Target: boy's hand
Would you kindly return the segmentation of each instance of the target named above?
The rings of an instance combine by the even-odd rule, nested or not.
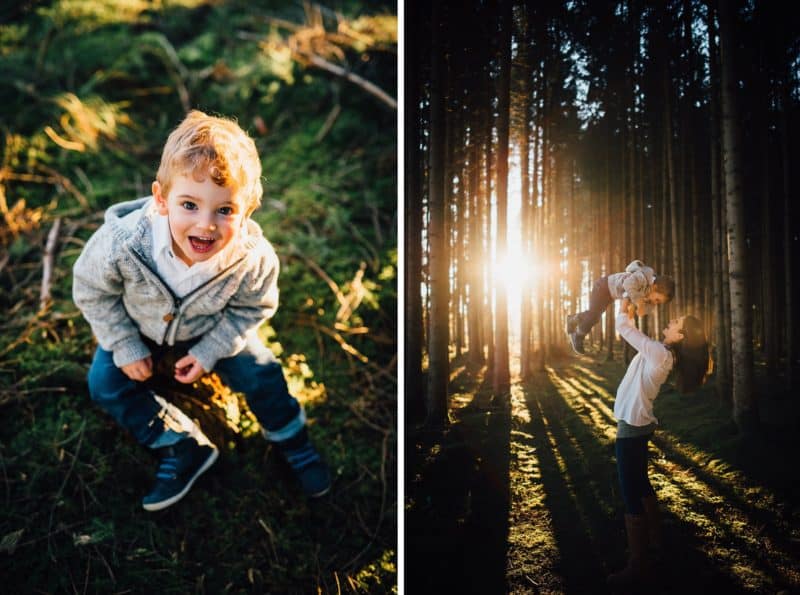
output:
[[[134,381],[143,382],[152,376],[152,370],[153,368],[151,355],[145,358],[131,363],[121,367],[121,371],[129,378]]]
[[[193,355],[187,355],[176,362],[175,366],[176,370],[175,375],[175,379],[182,383],[191,384],[202,376],[206,372]]]

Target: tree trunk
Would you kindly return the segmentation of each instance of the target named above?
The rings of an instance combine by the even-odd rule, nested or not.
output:
[[[757,420],[753,391],[752,314],[748,292],[749,277],[745,237],[745,217],[743,200],[741,150],[739,135],[736,91],[738,86],[735,68],[735,14],[732,0],[720,0],[719,6],[722,101],[723,164],[726,183],[727,227],[730,260],[729,265],[729,279],[731,302],[731,323],[733,370],[733,417],[740,430],[748,432]]]
[[[532,207],[530,203],[530,148],[532,91],[531,86],[532,68],[526,52],[525,67],[522,72],[523,80],[522,130],[520,134],[520,181],[521,205],[520,220],[521,228],[520,232],[521,252],[529,271],[535,266],[530,249],[530,239],[532,232],[530,221]],[[531,342],[531,276],[528,274],[521,289],[520,304],[520,374],[522,378],[527,378],[530,372]],[[526,46],[530,43],[526,28]]]
[[[422,188],[423,170],[421,162],[421,145],[420,132],[423,127],[418,106],[422,95],[422,83],[418,76],[419,69],[407,68],[405,72],[405,86],[409,99],[406,103],[404,117],[406,136],[405,152],[406,160],[406,172],[404,222],[405,232],[404,279],[405,283],[404,322],[405,335],[404,346],[404,371],[405,383],[404,398],[406,419],[418,421],[423,419],[425,412],[425,398],[422,380],[422,366],[423,326],[421,286],[422,282],[422,232],[423,220]],[[406,58],[411,63],[417,63],[422,57],[418,47],[413,44],[406,44]],[[407,15],[409,22],[419,23],[419,12],[411,7]]]
[[[789,93],[791,76],[787,71],[782,94],[781,149],[783,176],[782,193],[783,233],[784,273],[784,317],[782,321],[785,339],[785,370],[787,386],[793,386],[796,352],[795,335],[793,317],[795,306],[793,299],[793,260],[794,256],[792,235],[791,182],[790,168],[792,167],[790,152],[789,136],[790,132],[789,121],[789,111],[791,103],[791,98]]]
[[[470,124],[469,193],[470,214],[469,221],[469,262],[468,277],[469,281],[468,324],[469,360],[471,365],[478,366],[482,364],[484,359],[480,320],[484,307],[484,295],[481,270],[482,266],[483,250],[480,220],[481,222],[480,163],[479,151],[480,143],[478,132],[480,104],[472,100],[479,108],[473,108]]]
[[[718,397],[725,402],[729,399],[731,381],[728,361],[729,346],[726,329],[728,322],[724,305],[723,282],[728,282],[724,275],[722,260],[727,257],[727,248],[723,246],[724,238],[721,208],[720,156],[719,119],[718,91],[719,85],[717,69],[718,54],[715,41],[716,37],[713,8],[709,5],[707,22],[708,26],[709,60],[709,68],[711,81],[710,94],[710,181],[712,224],[712,255],[714,322],[714,342],[716,346],[715,365],[716,389]]]
[[[508,253],[507,228],[508,179],[510,99],[511,39],[512,20],[511,3],[505,2],[498,22],[500,30],[498,38],[499,46],[498,105],[497,136],[497,199],[496,258],[506,260]],[[508,336],[508,297],[505,279],[495,281],[495,319],[496,331],[495,344],[496,348],[494,366],[493,391],[496,396],[507,393],[510,383]]]
[[[448,350],[449,336],[448,306],[449,302],[449,266],[445,209],[444,183],[445,127],[443,83],[445,79],[442,8],[442,0],[432,0],[432,61],[430,87],[429,209],[430,215],[428,229],[429,247],[429,285],[430,305],[428,350],[429,358],[426,426],[433,427],[445,426],[447,422],[449,366]]]

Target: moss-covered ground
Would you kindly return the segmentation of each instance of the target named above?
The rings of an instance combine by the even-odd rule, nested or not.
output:
[[[406,498],[405,507],[406,585],[408,592],[541,593],[605,593],[605,575],[621,568],[627,559],[622,506],[615,469],[613,399],[624,370],[619,353],[616,362],[566,356],[525,382],[515,378],[508,403],[493,400],[483,378],[486,370],[469,370],[454,361],[449,428],[439,433],[411,427],[406,442]],[[657,399],[655,413],[661,423],[650,446],[649,475],[662,505],[666,548],[654,568],[653,582],[639,589],[647,593],[800,593],[800,482],[796,473],[798,418],[792,395],[770,392],[762,394],[762,410],[779,408],[781,416],[763,414],[761,428],[748,436],[739,434],[731,420],[730,407],[716,398],[712,382],[692,395],[681,395],[667,384]],[[769,381],[759,375],[761,390]]]

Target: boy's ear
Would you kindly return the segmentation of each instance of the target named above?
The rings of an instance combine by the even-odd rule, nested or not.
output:
[[[158,181],[154,181],[151,187],[153,196],[156,202],[158,209],[159,214],[165,216],[168,214],[167,203],[166,198],[161,191],[161,187]]]

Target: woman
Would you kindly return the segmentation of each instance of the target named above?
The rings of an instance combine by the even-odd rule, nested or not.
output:
[[[634,307],[629,300],[624,299],[616,320],[616,328],[621,337],[638,351],[630,363],[617,391],[614,407],[614,416],[619,421],[615,447],[619,479],[625,506],[625,523],[630,553],[627,567],[607,578],[610,586],[623,586],[642,579],[646,574],[648,544],[656,550],[661,547],[660,518],[656,496],[647,474],[648,443],[658,423],[653,413],[653,403],[662,385],[674,370],[676,387],[682,393],[691,392],[704,383],[709,362],[708,344],[700,320],[690,315],[671,320],[663,332],[663,342],[651,339],[636,328],[632,322]]]

